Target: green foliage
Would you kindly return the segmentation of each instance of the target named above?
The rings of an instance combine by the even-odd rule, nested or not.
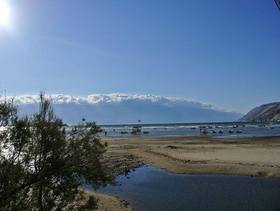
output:
[[[0,210],[88,210],[93,209],[96,205],[96,201],[91,197],[86,201],[79,187],[84,183],[88,183],[97,186],[103,185],[112,179],[105,166],[101,161],[102,156],[106,149],[106,145],[101,142],[97,135],[100,130],[94,123],[89,123],[84,120],[77,126],[71,129],[71,131],[66,133],[65,124],[58,118],[54,114],[49,101],[45,99],[42,94],[41,97],[39,112],[31,117],[18,118],[17,109],[14,107],[12,102],[5,102],[0,104],[0,124],[1,128],[0,137]]]

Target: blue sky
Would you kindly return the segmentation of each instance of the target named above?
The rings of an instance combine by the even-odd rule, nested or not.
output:
[[[41,89],[48,93],[61,93],[77,95],[85,95],[93,93],[103,93],[120,92],[182,97],[213,104],[223,108],[242,112],[246,112],[252,107],[263,103],[280,100],[280,13],[274,4],[273,0],[237,0],[233,1],[223,0],[117,0],[58,0],[39,1],[35,0],[8,0],[11,8],[12,20],[9,29],[0,28],[0,90],[6,89],[8,94],[13,95],[38,93]]]

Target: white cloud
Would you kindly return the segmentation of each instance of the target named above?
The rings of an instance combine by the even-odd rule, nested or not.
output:
[[[164,97],[156,95],[146,94],[136,94],[116,93],[109,94],[92,94],[85,97],[80,96],[76,96],[61,94],[56,94],[46,95],[47,98],[51,100],[53,104],[73,103],[77,104],[84,103],[92,104],[105,103],[117,103],[134,100],[139,101],[159,102],[166,103],[187,103],[194,104],[202,106],[209,108],[213,108],[213,106],[206,104],[201,103],[188,100],[184,98]],[[39,95],[21,95],[17,96],[8,96],[5,98],[9,100],[13,99],[16,104],[30,104],[39,103],[40,99]],[[6,100],[4,97],[0,97],[0,101]]]

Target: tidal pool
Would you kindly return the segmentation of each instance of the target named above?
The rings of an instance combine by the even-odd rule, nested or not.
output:
[[[203,211],[235,210],[269,211],[271,210],[280,211],[280,180],[275,179],[237,176],[213,175],[191,175],[170,173],[160,169],[149,166],[143,166],[130,173],[128,176],[121,176],[117,178],[117,184],[101,188],[97,191],[103,193],[118,196],[129,202],[135,211]]]

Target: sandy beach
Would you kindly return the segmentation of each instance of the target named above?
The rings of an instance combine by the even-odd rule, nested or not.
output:
[[[124,172],[128,169],[136,167],[142,164],[149,164],[177,173],[204,173],[225,174],[272,177],[280,179],[280,137],[254,138],[224,139],[216,139],[208,137],[128,137],[126,138],[108,138],[102,139],[108,143],[108,150],[106,155],[110,163],[118,173]]]
[[[127,203],[127,202],[123,200],[116,197],[103,194],[100,194],[94,193],[94,198],[95,196],[98,201],[98,211],[131,211],[132,209]]]
[[[255,176],[280,178],[280,137],[252,138],[224,139],[216,139],[209,137],[136,137],[106,138],[101,139],[108,143],[108,150],[106,153],[106,161],[113,170],[115,175],[124,174],[144,164],[149,164],[175,173],[198,174],[223,174],[234,175]],[[100,195],[100,210],[126,210],[131,209],[125,205],[118,199],[110,196]]]

